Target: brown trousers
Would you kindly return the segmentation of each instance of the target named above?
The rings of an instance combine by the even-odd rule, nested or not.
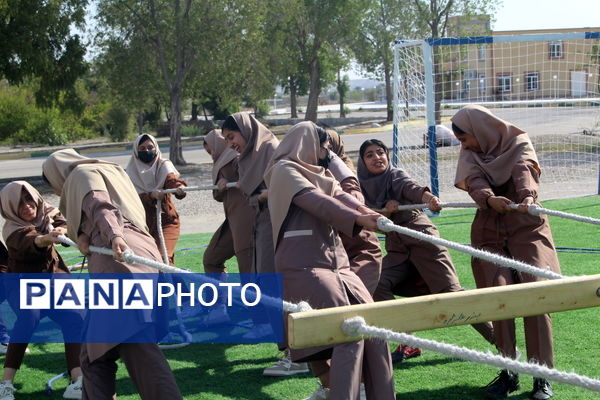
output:
[[[528,263],[540,267],[549,267],[555,272],[560,273],[560,270],[549,225],[545,216],[534,216],[515,212],[501,215],[490,209],[478,210],[472,225],[471,238],[473,247]],[[523,318],[528,359],[553,368],[553,353],[552,322],[549,314]],[[478,288],[489,287],[539,281],[543,279],[474,258],[471,263]],[[503,355],[512,358],[516,357],[516,345],[515,324],[514,319],[493,322],[497,346]]]
[[[203,257],[203,262],[205,273],[226,273],[225,262],[235,255],[237,259],[240,273],[252,273],[253,251],[251,247],[236,251],[233,237],[232,228],[226,219],[212,237],[206,250]]]
[[[125,365],[132,380],[142,400],[178,400],[182,398],[174,376],[163,354],[156,343],[121,343],[111,349],[93,362],[89,361],[86,346],[82,346],[81,357],[81,365],[84,377],[83,384],[83,400],[112,400],[116,390],[116,384],[117,359],[121,359]]]

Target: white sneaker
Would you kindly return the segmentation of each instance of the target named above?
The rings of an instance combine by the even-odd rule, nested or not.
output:
[[[65,399],[82,399],[83,381],[83,377],[79,376],[76,381],[68,385],[64,392],[63,397]]]
[[[16,390],[10,381],[0,381],[0,400],[15,400],[14,395],[13,395]]]
[[[207,325],[216,325],[228,323],[230,322],[230,318],[227,312],[225,305],[221,304],[211,308],[209,312],[204,319],[204,323]]]
[[[262,324],[258,324],[253,327],[250,331],[243,335],[242,334],[242,338],[249,340],[258,340],[274,334],[270,324],[266,323]]]
[[[330,389],[325,387],[320,384],[319,385],[319,386],[311,396],[303,400],[327,400],[329,399],[329,395]]]
[[[263,374],[265,376],[273,376],[278,377],[285,376],[289,376],[302,373],[305,373],[309,371],[307,363],[298,363],[292,362],[289,352],[287,349],[284,353],[284,356],[273,365],[264,369]]]

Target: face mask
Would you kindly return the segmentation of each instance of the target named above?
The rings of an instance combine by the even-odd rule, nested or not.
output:
[[[138,157],[141,161],[145,163],[149,163],[153,161],[155,158],[157,154],[155,150],[151,150],[153,151],[138,151]]]
[[[319,159],[318,161],[318,165],[325,168],[326,169],[330,168],[329,167],[330,162],[331,158],[329,154],[323,159]]]

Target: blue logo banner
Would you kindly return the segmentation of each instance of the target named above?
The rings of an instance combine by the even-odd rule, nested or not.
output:
[[[123,343],[127,342],[146,343],[252,343],[283,342],[282,280],[279,274],[88,274],[7,274],[0,274],[0,289],[4,291],[0,299],[7,298],[0,305],[0,315],[10,333],[10,341],[16,343]]]

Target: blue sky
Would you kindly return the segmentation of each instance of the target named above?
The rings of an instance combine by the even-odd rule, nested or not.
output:
[[[591,27],[600,27],[600,1],[594,0],[503,0],[497,9],[495,17],[496,21],[492,26],[492,30],[512,30],[549,29]]]

